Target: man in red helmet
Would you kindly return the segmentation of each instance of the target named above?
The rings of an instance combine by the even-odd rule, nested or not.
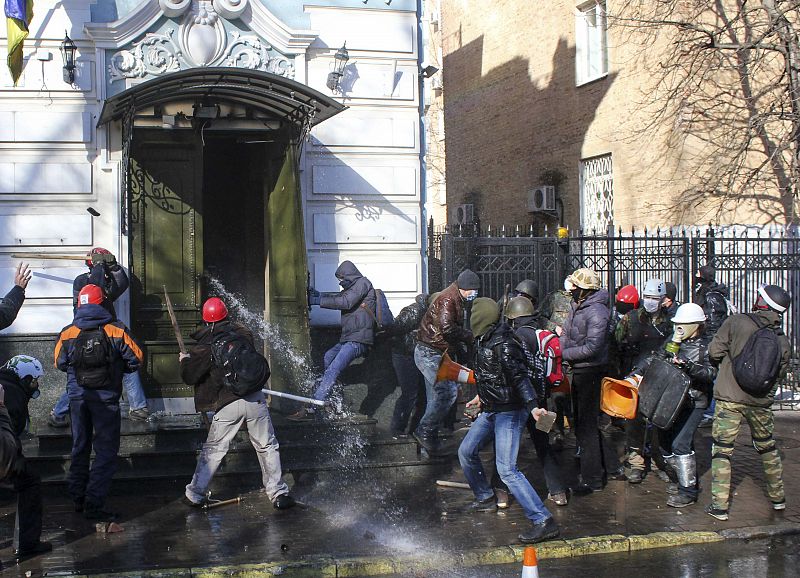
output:
[[[110,521],[117,517],[104,506],[115,471],[120,439],[120,416],[119,399],[121,394],[123,374],[137,371],[143,359],[142,352],[130,335],[125,325],[114,318],[102,305],[105,295],[99,286],[88,284],[79,292],[74,321],[60,332],[54,352],[55,366],[66,373],[73,442],[70,467],[67,480],[69,493],[77,511],[83,511],[86,518],[91,520]],[[90,457],[93,449],[95,456],[90,469]]]
[[[262,382],[253,388],[238,392],[231,382],[231,363],[225,357],[225,350],[254,353],[253,336],[246,327],[228,320],[228,309],[220,298],[212,297],[205,302],[202,309],[203,321],[207,324],[191,336],[198,342],[189,352],[179,354],[182,380],[189,385],[194,385],[196,409],[201,412],[214,411],[214,416],[192,480],[186,487],[183,502],[192,507],[202,507],[208,503],[208,487],[228,449],[231,441],[245,422],[262,471],[262,481],[268,497],[276,509],[288,509],[296,504],[283,480],[278,441],[275,435],[265,397],[261,389],[269,376],[269,368],[264,359],[265,371]]]
[[[78,306],[78,295],[83,288],[90,284],[95,285],[102,288],[104,296],[101,305],[112,315],[113,319],[117,318],[114,303],[129,287],[129,279],[126,272],[117,262],[114,255],[108,250],[102,247],[95,247],[88,253],[85,262],[90,271],[77,276],[73,283],[73,305],[76,310]],[[129,407],[128,418],[135,421],[145,421],[149,416],[149,412],[139,373],[135,372],[123,376],[123,384]],[[52,409],[48,418],[48,422],[51,427],[62,428],[68,427],[69,404],[66,390]]]

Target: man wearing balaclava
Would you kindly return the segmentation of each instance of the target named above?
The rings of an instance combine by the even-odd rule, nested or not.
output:
[[[454,381],[437,380],[437,375],[444,353],[448,351],[458,351],[461,347],[471,348],[474,334],[463,326],[465,304],[477,298],[480,286],[480,280],[477,274],[467,268],[458,275],[456,281],[440,292],[432,302],[423,316],[417,332],[417,342],[414,353],[414,360],[425,380],[427,403],[425,413],[413,434],[418,443],[430,453],[440,452],[438,430],[457,397],[458,385]]]
[[[727,286],[716,281],[716,269],[710,265],[706,265],[699,268],[696,275],[693,302],[699,305],[703,310],[707,320],[705,330],[707,337],[712,338],[729,314],[729,290]]]
[[[495,440],[495,462],[498,474],[522,508],[533,527],[517,536],[524,543],[539,542],[557,537],[560,529],[526,477],[516,466],[521,436],[530,415],[536,420],[547,411],[537,407],[538,399],[530,380],[523,348],[508,325],[499,322],[499,312],[496,302],[488,298],[477,298],[473,304],[470,321],[476,341],[473,365],[478,395],[466,405],[470,408],[477,408],[481,411],[470,427],[458,450],[459,461],[475,498],[470,508],[473,512],[489,512],[497,510],[497,498],[485,475],[479,452],[491,439]]]
[[[655,278],[647,281],[642,292],[642,304],[638,309],[634,309],[625,314],[617,324],[614,336],[616,347],[621,356],[620,375],[626,376],[645,359],[654,352],[661,350],[672,331],[672,325],[663,306],[663,300],[666,292],[665,283],[660,279]],[[626,421],[626,432],[628,451],[627,462],[628,466],[627,481],[633,484],[641,483],[645,476],[646,468],[644,449],[646,444],[647,427],[643,418],[638,415],[634,419]]]

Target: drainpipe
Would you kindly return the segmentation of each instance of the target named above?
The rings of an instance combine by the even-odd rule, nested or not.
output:
[[[420,72],[420,67],[424,53],[422,13],[422,0],[417,0],[417,25],[418,29],[417,40],[418,55],[417,60],[417,68],[419,111],[420,149],[419,155],[420,165],[420,196],[422,215],[420,223],[422,262],[424,274],[422,278],[422,293],[428,293],[428,257],[427,248],[429,242],[427,228],[428,217],[426,209],[427,197],[427,181],[425,155],[427,145],[425,115],[424,92],[424,79]]]

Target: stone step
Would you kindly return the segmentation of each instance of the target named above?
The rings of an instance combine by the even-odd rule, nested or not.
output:
[[[294,441],[280,444],[281,462],[284,470],[330,469],[349,464],[375,465],[385,463],[406,462],[418,460],[417,445],[413,441],[375,438],[358,444],[360,448],[354,449],[338,444],[335,436],[323,442]],[[162,473],[169,475],[178,474],[192,475],[202,441],[194,441],[190,446],[177,439],[169,439],[157,446],[121,449],[117,463],[117,475],[143,476]],[[26,458],[44,479],[53,479],[59,476],[65,476],[71,462],[69,452],[28,446],[25,450]],[[220,467],[220,471],[259,471],[256,453],[248,438],[234,440]]]
[[[120,447],[122,453],[140,448],[157,447],[167,444],[177,444],[183,447],[199,447],[206,439],[207,431],[197,416],[184,417],[180,419],[167,419],[143,422],[122,420]],[[280,415],[273,414],[273,424],[279,441],[282,445],[292,441],[323,442],[333,435],[352,436],[357,433],[363,437],[375,436],[376,431],[376,420],[359,415],[340,420],[325,422],[310,421],[306,422],[293,422]],[[42,426],[36,433],[34,438],[25,442],[24,447],[26,451],[34,447],[47,452],[70,452],[72,444],[70,429]],[[248,438],[245,426],[237,434],[235,442],[247,442]]]

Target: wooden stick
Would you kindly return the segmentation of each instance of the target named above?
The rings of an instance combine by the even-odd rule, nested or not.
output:
[[[172,304],[165,285],[162,285],[164,293],[165,301],[167,305],[168,311],[180,350],[181,353],[187,353],[183,339],[174,311]]]
[[[207,503],[204,507],[206,510],[215,508],[226,505],[235,504],[239,504],[241,501],[241,497],[237,497],[231,499],[211,502]]]
[[[454,488],[461,489],[471,489],[469,484],[465,483],[448,481],[442,480],[437,480],[436,485],[444,487]]]
[[[39,259],[62,260],[76,260],[85,261],[88,257],[85,255],[70,255],[60,254],[38,253],[12,253],[10,256],[14,258],[25,259]]]

